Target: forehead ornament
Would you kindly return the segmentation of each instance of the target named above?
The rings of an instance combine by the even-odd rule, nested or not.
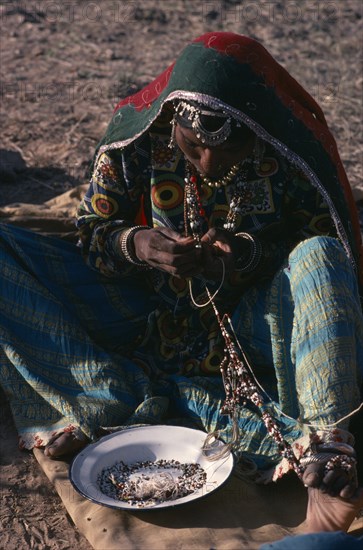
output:
[[[216,146],[226,141],[231,133],[231,124],[232,120],[230,116],[223,113],[210,110],[206,110],[201,107],[195,106],[183,101],[180,101],[175,110],[175,119],[182,118],[187,119],[191,124],[191,126],[197,138],[201,140],[202,143],[208,146]],[[217,130],[211,131],[206,129],[201,120],[201,116],[205,116],[222,119],[221,121],[221,125]]]

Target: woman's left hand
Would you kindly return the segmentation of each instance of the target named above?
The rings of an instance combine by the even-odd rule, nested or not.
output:
[[[235,253],[233,244],[234,236],[227,231],[214,228],[212,228],[201,238],[202,250],[202,263],[203,267],[202,272],[206,279],[215,280],[220,280],[223,272],[222,261],[224,262],[226,277],[234,270],[235,262]]]

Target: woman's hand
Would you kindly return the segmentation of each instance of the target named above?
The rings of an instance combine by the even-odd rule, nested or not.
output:
[[[236,261],[241,256],[249,253],[250,248],[250,244],[243,239],[236,237],[228,231],[212,228],[201,238],[203,255],[202,260],[203,268],[202,272],[206,279],[216,280],[220,280],[223,274],[222,259],[224,264],[226,277],[234,272],[236,265]]]
[[[141,260],[146,262],[153,267],[169,273],[177,277],[189,277],[194,276],[201,272],[202,268],[201,259],[201,250],[196,248],[194,239],[191,237],[184,237],[172,230],[167,228],[154,228],[136,232],[133,239],[134,247],[136,256]]]
[[[194,239],[190,236],[184,237],[169,228],[154,228],[136,232],[133,238],[135,254],[141,260],[146,262],[152,267],[167,272],[176,277],[191,277],[202,273],[206,279],[220,281],[223,273],[222,259],[224,264],[226,277],[234,271],[237,258],[243,254],[249,252],[249,243],[224,230],[212,228],[201,239],[202,249],[196,248]]]
[[[233,269],[234,262],[231,241],[232,236],[225,231],[212,228],[201,238],[202,250],[202,265],[203,267],[202,272],[205,278],[211,280],[221,280],[223,272],[223,268],[221,260],[223,260],[226,274]]]

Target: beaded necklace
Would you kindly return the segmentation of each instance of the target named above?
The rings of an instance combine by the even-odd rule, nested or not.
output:
[[[220,366],[221,373],[225,391],[225,399],[220,413],[229,415],[233,424],[233,435],[231,443],[226,446],[227,451],[237,442],[238,434],[238,428],[236,416],[237,407],[249,403],[258,408],[268,433],[275,441],[282,457],[286,459],[300,478],[304,470],[297,460],[290,445],[284,438],[276,421],[268,410],[261,393],[255,381],[252,368],[235,334],[229,314],[221,316],[216,306],[214,299],[218,291],[212,296],[206,285],[206,291],[208,298],[208,302],[201,304],[196,303],[192,295],[190,282],[190,292],[192,301],[196,307],[204,307],[211,304],[218,322],[225,346],[225,354]],[[195,172],[190,163],[186,162],[185,193],[184,223],[186,236],[191,231],[196,248],[201,248],[202,226],[205,213],[202,207],[198,186],[198,180]],[[236,216],[243,199],[243,189],[251,159],[247,159],[242,164],[238,179],[224,228],[228,231],[234,232],[236,228]],[[203,449],[208,449],[207,441],[215,434],[209,434]]]
[[[224,187],[231,183],[234,178],[238,172],[240,164],[241,163],[236,163],[238,164],[233,165],[228,171],[221,179],[217,181],[213,181],[209,178],[205,176],[201,176],[201,178],[204,184],[210,186],[208,187],[217,188]]]
[[[237,228],[237,217],[241,210],[241,206],[247,197],[248,192],[246,187],[248,171],[253,162],[251,158],[247,157],[246,159],[232,167],[226,176],[221,179],[222,183],[216,182],[210,182],[209,178],[199,176],[204,184],[217,189],[224,186],[234,183],[234,191],[230,202],[229,209],[223,228],[230,232],[234,232]],[[205,218],[205,212],[202,206],[200,195],[197,183],[198,179],[196,171],[189,161],[186,161],[185,192],[184,224],[187,235],[189,226],[196,243],[196,245],[199,249],[203,222]]]

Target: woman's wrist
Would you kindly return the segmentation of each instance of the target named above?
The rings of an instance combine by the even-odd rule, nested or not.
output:
[[[119,249],[125,260],[134,265],[138,267],[147,268],[151,269],[147,262],[139,259],[136,253],[134,243],[134,238],[137,233],[145,230],[149,230],[150,228],[146,226],[134,226],[124,230],[121,234],[119,240]]]
[[[244,232],[235,234],[235,237],[241,240],[241,246],[239,247],[239,251],[235,264],[235,271],[242,273],[250,273],[254,271],[259,265],[262,258],[263,253],[263,249],[262,244],[259,238],[254,235]]]

